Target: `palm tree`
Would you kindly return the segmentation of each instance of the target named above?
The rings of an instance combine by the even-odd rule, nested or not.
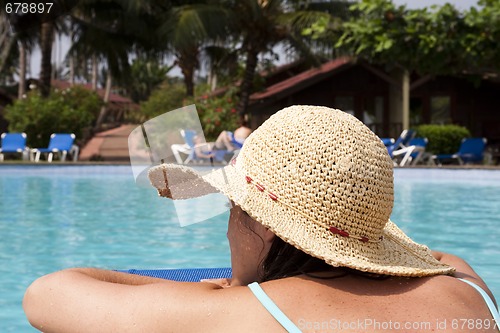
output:
[[[165,20],[159,30],[160,37],[166,47],[167,52],[174,54],[176,58],[176,63],[180,68],[184,78],[184,82],[187,96],[194,96],[194,75],[200,64],[199,60],[201,49],[208,45],[209,41],[214,40],[221,39],[227,35],[227,15],[230,13],[221,6],[217,4],[213,5],[205,3],[207,1],[196,1],[192,4],[174,7],[170,10],[164,13]]]
[[[149,4],[144,4],[137,0],[114,0],[110,1],[88,0],[82,0],[71,13],[73,43],[69,51],[69,57],[83,59],[92,59],[93,85],[97,82],[97,70],[100,63],[107,68],[106,89],[105,96],[109,96],[111,85],[111,76],[115,79],[121,79],[128,76],[130,67],[129,60],[135,48],[148,48],[149,40],[144,36],[152,36],[150,24],[151,20],[144,17],[147,13]],[[107,108],[103,108],[95,126],[95,130],[99,129],[106,117]]]
[[[41,23],[40,41],[41,59],[41,65],[39,81],[41,86],[39,88],[42,96],[49,96],[51,84],[52,66],[51,60],[52,56],[52,49],[54,38],[54,34],[55,30],[53,21],[48,20]]]
[[[205,61],[205,65],[209,68],[208,79],[207,79],[209,87],[213,91],[217,88],[219,84],[226,85],[232,82],[237,75],[238,67],[239,69],[238,58],[238,54],[236,48],[231,46],[227,47],[222,43],[219,45],[211,45],[204,48],[203,53]],[[231,79],[231,82],[227,81]]]
[[[0,14],[0,72],[3,72],[4,67],[6,63],[13,45],[15,45],[15,39],[11,31],[10,24],[6,13],[2,11]]]
[[[248,105],[250,96],[253,91],[253,84],[260,54],[271,51],[275,46],[281,43],[297,52],[301,56],[317,64],[317,60],[310,48],[304,41],[302,30],[323,17],[331,17],[327,12],[310,11],[308,7],[301,9],[296,7],[288,1],[282,0],[239,0],[231,2],[234,32],[241,36],[241,49],[245,57],[245,68],[240,89],[240,98],[237,109],[241,117],[245,115]]]
[[[40,35],[39,44],[41,55],[41,61],[39,78],[40,86],[39,88],[42,96],[48,96],[50,92],[52,75],[52,51],[55,34],[57,30],[65,31],[66,15],[78,2],[78,0],[60,0],[56,2],[50,12],[38,13],[36,14],[40,24]]]
[[[19,74],[18,95],[18,99],[24,98],[23,97],[25,93],[26,79],[26,67],[27,51],[25,43],[23,41],[19,41]]]
[[[293,48],[310,59],[315,59],[308,47],[303,41],[301,29],[317,21],[319,17],[331,16],[327,13],[304,10],[297,10],[287,0],[213,0],[211,1],[197,1],[193,4],[177,7],[168,13],[168,19],[162,28],[163,35],[177,59],[178,64],[184,76],[187,94],[192,96],[194,90],[193,75],[199,64],[199,56],[202,49],[208,50],[214,46],[227,45],[238,45],[239,53],[243,54],[245,61],[244,72],[240,87],[240,101],[238,107],[239,113],[243,116],[247,109],[249,98],[253,90],[253,82],[258,63],[260,54],[270,51],[279,43],[287,42]]]
[[[11,75],[17,74],[19,78],[18,89],[18,98],[22,98],[25,93],[26,83],[26,71],[28,55],[40,38],[37,27],[39,23],[33,15],[29,14],[22,14],[12,13],[8,16],[3,11],[0,15],[0,73]],[[6,67],[17,68],[17,72],[14,70],[5,70]]]
[[[118,81],[119,87],[126,89],[128,95],[134,102],[139,103],[147,100],[153,91],[154,90],[167,79],[167,75],[174,65],[166,66],[161,63],[161,59],[154,57],[141,54],[137,54],[137,58],[134,59],[131,65],[131,77],[135,78],[132,80],[124,80]]]

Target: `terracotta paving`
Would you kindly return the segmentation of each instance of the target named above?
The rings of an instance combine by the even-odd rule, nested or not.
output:
[[[128,137],[132,130],[139,125],[121,125],[120,127],[99,133],[92,138],[80,151],[79,160],[84,161],[94,160],[95,161],[129,161]]]

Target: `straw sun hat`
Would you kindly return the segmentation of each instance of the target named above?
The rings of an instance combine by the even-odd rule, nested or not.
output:
[[[332,266],[341,266],[374,273],[401,276],[426,276],[440,274],[452,274],[455,269],[437,261],[426,246],[415,243],[389,220],[393,205],[393,163],[380,139],[358,119],[342,111],[316,106],[292,106],[277,112],[248,137],[238,157],[230,165],[202,176],[190,168],[169,164],[162,164],[150,170],[149,175],[152,184],[157,188],[160,195],[176,199],[194,197],[217,191],[221,192],[238,205],[253,218],[268,228],[285,241],[311,255],[322,259]]]

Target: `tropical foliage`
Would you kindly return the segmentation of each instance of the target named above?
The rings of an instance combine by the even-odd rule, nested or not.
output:
[[[26,98],[18,99],[13,105],[9,105],[5,111],[5,118],[10,122],[9,129],[15,132],[26,132],[28,139],[27,144],[32,147],[47,147],[51,134],[60,132],[73,133],[79,138],[84,137],[85,131],[89,131],[99,112],[102,102],[98,95],[88,90],[77,87],[62,90],[53,90],[49,96],[45,98],[38,92],[31,92]]]
[[[234,131],[239,125],[239,118],[237,114],[236,106],[238,102],[238,99],[234,91],[231,90],[220,96],[211,96],[207,94],[204,95],[195,102],[206,140],[211,141],[215,141],[220,133],[224,130]]]
[[[225,54],[237,55],[244,68],[240,86],[240,113],[244,113],[253,87],[253,80],[259,61],[259,57],[266,53],[272,53],[275,45],[286,42],[285,47],[296,50],[302,55],[313,56],[299,31],[321,17],[328,17],[328,13],[303,10],[296,1],[272,0],[267,1],[257,0],[212,0],[166,1],[111,0],[107,1],[96,0],[67,1],[59,0],[57,4],[57,14],[44,17],[40,24],[30,24],[31,35],[35,36],[42,52],[42,66],[40,88],[45,96],[48,92],[50,81],[47,77],[52,73],[51,64],[51,49],[47,47],[53,40],[54,31],[66,34],[72,38],[72,46],[68,54],[71,61],[70,75],[75,75],[80,69],[89,67],[89,59],[93,68],[100,65],[109,69],[109,74],[120,81],[130,78],[131,71],[129,61],[136,54],[172,55],[183,74],[187,96],[194,96],[195,72],[200,69],[200,56],[209,54],[208,49],[216,47],[229,49]],[[13,15],[16,22],[26,21],[34,15]],[[25,30],[23,25],[14,25],[15,36],[21,36]],[[218,58],[217,64],[222,71],[226,70]],[[93,82],[97,82],[94,74]]]
[[[298,56],[303,56],[309,59],[316,59],[310,51],[310,47],[305,42],[301,30],[319,20],[329,16],[329,13],[303,10],[294,2],[279,0],[230,0],[221,1],[230,12],[228,24],[231,30],[231,37],[238,40],[241,45],[240,50],[244,57],[244,70],[239,93],[240,98],[237,108],[240,115],[246,114],[250,96],[253,91],[253,84],[259,61],[259,56],[267,52],[272,52],[273,48],[280,43],[297,52]]]
[[[143,57],[133,60],[130,70],[130,78],[125,78],[118,81],[121,87],[125,89],[129,97],[136,103],[142,102],[148,100],[148,99],[154,90],[167,80],[167,75],[173,66],[167,66],[161,65],[157,59],[151,58],[141,58]],[[183,95],[183,91],[177,91],[182,95]]]
[[[336,47],[344,49],[348,52],[374,63],[387,65],[400,66],[408,70],[415,70],[424,74],[449,74],[482,72],[486,69],[500,70],[500,50],[497,42],[500,37],[500,2],[493,0],[480,1],[481,9],[472,8],[468,11],[459,11],[450,3],[440,6],[418,9],[408,9],[404,6],[397,6],[389,0],[361,0],[351,6],[352,15],[350,20],[344,23],[342,36],[336,43]]]
[[[161,89],[168,97],[160,97],[158,92],[151,96],[151,105],[162,99],[166,104],[166,108],[153,108],[143,103],[143,115],[135,115],[143,119],[163,110],[180,107],[184,98],[197,99],[197,86],[207,80],[196,76],[204,66],[209,75],[211,89],[217,88],[217,82],[237,87],[230,110],[234,107],[240,117],[246,113],[251,93],[257,89],[256,73],[268,64],[273,65],[278,57],[275,50],[278,45],[285,53],[310,60],[310,66],[341,54],[353,55],[374,63],[416,71],[422,74],[473,73],[500,72],[500,2],[496,0],[480,0],[478,8],[460,11],[450,4],[432,8],[412,9],[396,5],[388,0],[362,0],[351,2],[339,0],[321,1],[277,0],[158,0],[149,1],[128,0],[57,0],[52,15],[24,14],[20,13],[0,14],[0,64],[4,78],[17,76],[22,83],[27,54],[37,46],[42,50],[40,85],[42,95],[48,96],[51,75],[55,72],[63,72],[69,81],[98,82],[99,73],[106,77],[99,81],[106,81],[122,88],[137,102],[146,101],[154,90],[165,80],[169,70],[175,65],[181,69],[184,85],[182,90],[177,85],[169,91]],[[70,37],[72,45],[66,57],[66,71],[53,71],[51,62],[52,42],[56,33]],[[215,109],[221,106],[214,102],[214,110],[204,112],[204,118],[212,124],[223,120]],[[19,84],[20,96],[25,85]],[[3,9],[6,2],[0,0]]]
[[[185,104],[185,93],[184,86],[179,83],[173,83],[165,82],[160,87],[153,91],[149,99],[141,104],[141,109],[140,113],[134,115],[134,120],[137,122],[143,122],[149,119],[151,119],[162,114],[179,108],[185,105],[192,104],[190,103]]]

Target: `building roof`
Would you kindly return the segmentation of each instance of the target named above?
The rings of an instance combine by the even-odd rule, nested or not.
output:
[[[132,100],[128,98],[115,93],[111,92],[109,98],[109,102],[119,104],[134,104]],[[67,89],[71,87],[71,83],[67,81],[57,80],[52,80],[51,83],[52,87],[63,90],[63,89]],[[75,84],[72,86],[79,86],[92,91],[92,84]],[[104,99],[105,89],[99,88],[95,91],[100,97]]]
[[[264,79],[264,85],[267,89],[275,84],[283,81],[302,73],[307,66],[303,59],[299,59],[290,63],[285,64],[274,67],[270,69],[260,71],[255,75],[258,75]],[[208,94],[208,96],[215,97],[220,96],[226,93],[231,86],[224,86],[217,88]],[[232,84],[237,87],[241,86],[241,80],[239,80],[235,82]]]
[[[308,86],[312,85],[318,81],[322,80],[325,76],[329,76],[333,73],[342,69],[349,67],[353,64],[352,58],[346,57],[341,57],[323,64],[319,67],[310,69],[270,86],[263,90],[252,94],[250,98],[252,104],[253,103],[264,100],[277,95],[289,95]]]

